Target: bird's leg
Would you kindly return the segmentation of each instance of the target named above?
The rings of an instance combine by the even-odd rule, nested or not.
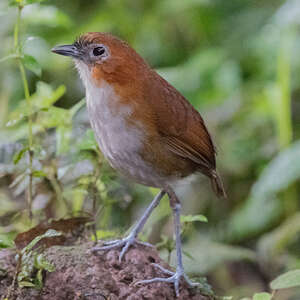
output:
[[[104,243],[104,246],[100,247],[95,246],[92,250],[94,252],[103,251],[112,249],[122,247],[122,249],[119,256],[120,263],[124,255],[130,246],[135,243],[142,244],[148,246],[153,246],[149,243],[143,242],[137,240],[137,236],[142,230],[147,220],[156,206],[157,206],[162,198],[165,194],[166,192],[162,189],[156,196],[144,213],[140,219],[135,225],[127,237],[123,238],[124,239],[109,241]]]
[[[166,282],[174,284],[175,291],[177,298],[179,295],[179,283],[182,276],[188,284],[192,287],[200,285],[191,281],[185,273],[184,271],[182,259],[182,248],[180,234],[180,222],[181,204],[173,190],[169,189],[168,193],[170,200],[170,204],[173,210],[174,223],[174,227],[176,242],[176,256],[177,258],[176,271],[174,272],[164,268],[157,264],[152,264],[157,267],[158,267],[160,270],[171,277],[161,278],[157,277],[152,279],[144,280],[138,282],[135,284],[143,284],[157,282]]]

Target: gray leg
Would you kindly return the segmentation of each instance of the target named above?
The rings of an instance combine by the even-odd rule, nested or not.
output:
[[[124,255],[130,246],[135,243],[142,244],[148,246],[152,246],[151,244],[142,242],[137,240],[137,236],[142,230],[147,220],[156,206],[157,206],[162,198],[165,194],[166,192],[162,189],[156,196],[140,219],[133,228],[132,230],[127,237],[124,238],[119,240],[109,241],[104,243],[105,246],[99,247],[94,247],[92,250],[93,252],[109,250],[112,249],[122,247],[122,249],[119,256],[120,263]]]
[[[172,272],[169,270],[165,269],[157,264],[153,264],[166,274],[172,276],[165,278],[155,278],[147,280],[143,280],[136,283],[138,284],[150,283],[157,282],[168,282],[174,284],[175,291],[177,298],[179,295],[179,283],[182,276],[190,286],[194,287],[200,284],[191,281],[185,273],[184,270],[182,260],[182,248],[180,234],[180,219],[181,205],[174,192],[171,189],[168,193],[170,198],[170,203],[172,207],[173,211],[174,221],[174,227],[176,242],[176,255],[177,259],[176,272]]]

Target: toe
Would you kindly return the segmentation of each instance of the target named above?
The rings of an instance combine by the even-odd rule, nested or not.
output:
[[[110,250],[116,248],[118,248],[124,245],[124,241],[122,240],[115,240],[117,241],[113,241],[105,243],[104,242],[104,246],[97,246],[92,248],[92,252],[96,252],[101,251]]]
[[[136,239],[136,243],[141,245],[154,248],[155,246],[147,242],[144,242],[137,240]]]
[[[174,275],[174,272],[171,271],[162,267],[162,266],[156,263],[152,263],[152,265],[156,267],[162,271],[164,273],[170,275]]]
[[[103,244],[106,246],[106,245],[110,245],[120,242],[120,240],[113,240],[109,241],[105,241]]]
[[[174,286],[176,297],[179,297],[179,278],[174,281]]]
[[[186,282],[187,282],[189,286],[194,287],[196,287],[200,285],[200,283],[194,282],[190,280],[186,274],[184,274],[184,278]]]
[[[155,277],[155,278],[144,280],[139,281],[135,283],[135,285],[144,284],[146,284],[158,282],[170,282],[170,278],[163,278]]]
[[[124,255],[127,251],[129,247],[131,244],[130,242],[127,242],[122,249],[119,256],[119,262],[121,262]]]

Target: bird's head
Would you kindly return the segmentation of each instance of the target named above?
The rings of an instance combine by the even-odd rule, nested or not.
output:
[[[72,57],[75,61],[76,66],[84,83],[87,87],[91,80],[95,84],[100,85],[103,80],[113,83],[124,84],[133,80],[132,76],[137,77],[142,69],[149,66],[145,62],[127,43],[108,33],[90,32],[79,37],[73,44],[67,45],[57,46],[52,49],[52,52],[62,55]]]

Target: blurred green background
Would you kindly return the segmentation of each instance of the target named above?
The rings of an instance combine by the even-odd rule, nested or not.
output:
[[[29,0],[22,11],[19,35],[20,43],[19,52],[25,66],[29,86],[31,110],[24,98],[24,88],[15,56],[14,29],[17,19],[17,7],[12,5],[21,2],[1,0],[0,5],[0,178],[0,247],[8,247],[17,233],[32,227],[28,217],[26,197],[29,182],[28,169],[28,115],[32,119],[33,143],[33,211],[35,224],[47,218],[60,218],[75,214],[90,213],[96,221],[98,238],[107,238],[124,233],[137,218],[157,191],[127,181],[114,172],[103,159],[95,143],[89,124],[83,100],[84,90],[71,60],[53,54],[49,51],[54,45],[72,43],[80,34],[90,31],[110,32],[129,42],[161,75],[175,86],[201,113],[211,132],[218,150],[217,164],[228,194],[228,200],[216,199],[205,177],[182,190],[183,212],[187,215],[205,214],[209,223],[185,222],[183,232],[186,270],[196,275],[206,275],[216,294],[231,296],[235,299],[250,297],[256,292],[269,291],[269,282],[284,271],[300,268],[300,217],[299,208],[300,176],[300,2],[296,0],[285,1],[231,0],[105,0],[39,1]],[[158,244],[163,256],[168,257],[173,248],[172,237],[172,223],[168,201],[165,197],[146,226],[142,238]],[[277,292],[276,299],[300,300],[300,289],[291,289]]]

